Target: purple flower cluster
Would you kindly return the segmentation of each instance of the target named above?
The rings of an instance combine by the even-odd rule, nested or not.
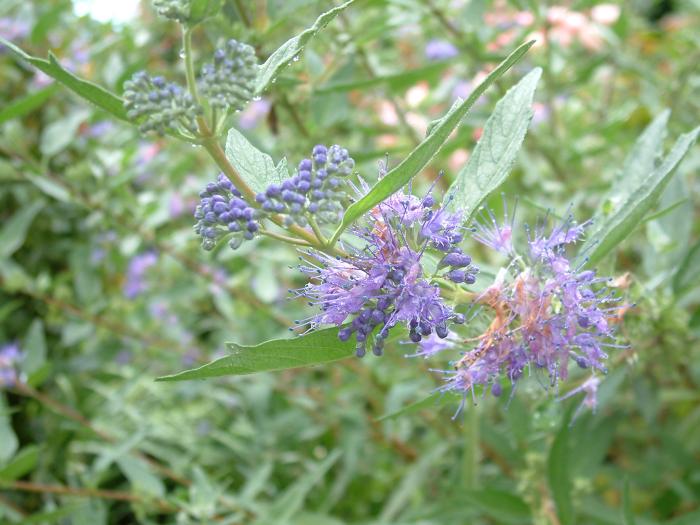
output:
[[[16,366],[21,359],[21,353],[19,347],[16,343],[9,343],[0,347],[0,388],[12,387],[16,385],[19,379]]]
[[[471,339],[478,342],[456,362],[454,370],[444,370],[446,382],[440,390],[460,392],[464,395],[478,385],[491,386],[492,393],[497,396],[501,391],[500,377],[505,376],[513,385],[528,371],[543,371],[547,378],[548,387],[553,387],[568,376],[568,366],[571,360],[581,368],[605,373],[606,348],[620,348],[614,341],[614,321],[620,309],[620,300],[606,285],[607,279],[596,277],[595,271],[575,268],[565,254],[566,246],[580,239],[585,225],[574,223],[572,216],[546,234],[544,221],[533,232],[528,231],[528,250],[521,256],[516,255],[512,242],[512,225],[498,225],[491,215],[490,224],[477,224],[475,238],[511,258],[508,268],[500,272],[494,284],[476,299],[475,304],[491,311],[490,324],[479,337]]]
[[[189,92],[177,84],[170,82],[159,76],[151,77],[144,71],[136,72],[124,85],[124,104],[129,119],[140,122],[139,128],[141,132],[146,133],[152,130],[161,135],[169,131],[178,131],[183,130],[193,135],[197,133],[196,117],[202,113],[202,109],[193,99]]]
[[[447,243],[445,250],[462,256],[456,263],[472,278],[477,269],[469,265],[471,260],[455,247],[456,239],[461,239],[459,221],[442,210],[432,211],[433,199],[429,196],[421,201],[414,196],[398,193],[372,210],[368,216],[370,227],[353,231],[365,246],[360,249],[348,244],[343,246],[349,255],[342,257],[333,257],[323,253],[308,253],[321,264],[301,265],[301,270],[310,276],[312,282],[295,293],[311,300],[309,304],[319,307],[321,312],[298,324],[314,327],[323,324],[331,324],[341,327],[338,336],[343,341],[349,340],[354,333],[357,344],[356,352],[359,357],[365,356],[368,344],[376,355],[382,355],[384,342],[391,328],[402,322],[408,327],[410,340],[418,342],[434,333],[441,339],[448,336],[448,322],[464,323],[464,316],[456,313],[442,299],[439,286],[425,276],[421,261],[426,250],[435,240],[423,234],[432,231],[438,232],[441,238],[455,240]]]
[[[130,299],[134,299],[146,290],[147,286],[146,279],[146,272],[157,263],[158,259],[157,253],[151,250],[138,254],[131,259],[128,265],[125,282],[123,288],[123,292],[126,298]]]
[[[425,55],[428,60],[432,61],[447,60],[455,57],[459,54],[459,50],[454,45],[447,41],[434,39],[428,42],[425,48]]]
[[[248,205],[240,193],[225,175],[220,173],[216,182],[211,182],[200,194],[201,200],[194,213],[195,218],[199,220],[193,229],[202,237],[202,247],[206,250],[212,250],[220,238],[230,234],[231,238],[229,244],[232,249],[238,249],[244,240],[252,240],[260,226],[258,222],[262,215],[260,211]]]
[[[316,145],[313,149],[311,158],[303,159],[298,166],[298,173],[281,184],[272,184],[263,192],[256,195],[256,200],[265,211],[285,215],[285,225],[297,224],[306,227],[311,216],[320,224],[330,224],[337,223],[350,199],[348,178],[353,172],[355,164],[347,150],[338,145],[334,145],[329,148],[323,145]]]
[[[207,97],[212,107],[230,111],[240,111],[254,95],[255,85],[255,79],[257,75],[257,61],[254,48],[249,45],[230,39],[223,48],[215,50],[213,62],[205,64],[202,68],[199,83],[200,92]]]

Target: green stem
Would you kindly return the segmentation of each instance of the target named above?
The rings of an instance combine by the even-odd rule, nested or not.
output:
[[[478,488],[478,471],[480,458],[479,441],[479,413],[475,406],[467,408],[465,431],[465,436],[462,463],[462,474],[464,487],[469,490],[474,490]]]
[[[309,219],[309,223],[314,233],[321,244],[326,245],[329,243],[321,231],[320,228],[313,217]]]
[[[188,89],[195,102],[199,104],[200,102],[196,84],[193,62],[191,35],[192,35],[192,28],[186,28],[183,32],[183,46],[186,76]]]
[[[261,229],[260,232],[263,235],[292,244],[304,246],[312,246],[308,242],[304,240],[291,237],[276,233],[269,230]]]

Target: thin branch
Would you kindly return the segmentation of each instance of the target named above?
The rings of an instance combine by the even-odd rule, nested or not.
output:
[[[123,501],[138,504],[155,503],[158,508],[161,512],[174,513],[180,509],[165,501],[157,498],[147,499],[128,492],[87,488],[73,487],[62,485],[52,485],[23,481],[12,481],[8,482],[0,480],[0,487],[6,487],[13,490],[46,494],[54,494],[83,497],[97,498],[118,501]]]

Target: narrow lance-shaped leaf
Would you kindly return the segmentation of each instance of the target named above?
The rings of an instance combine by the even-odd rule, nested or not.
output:
[[[62,67],[50,51],[48,60],[31,56],[7,40],[0,38],[0,44],[5,46],[17,56],[58,81],[75,93],[121,120],[128,121],[127,115],[120,97],[98,85],[80,78],[74,75]]]
[[[12,119],[22,117],[43,105],[46,100],[56,91],[56,85],[50,85],[33,92],[17,100],[12,101],[0,110],[0,124]]]
[[[640,184],[653,170],[657,161],[663,155],[663,143],[667,134],[667,125],[671,111],[667,109],[660,113],[644,130],[635,143],[632,149],[626,157],[621,170],[617,175],[609,196],[620,194]]]
[[[255,191],[259,193],[264,191],[271,183],[281,183],[288,175],[285,158],[276,167],[270,156],[260,151],[248,141],[246,137],[235,128],[231,128],[228,133],[225,151],[227,158],[247,184]]]
[[[25,240],[29,229],[35,217],[44,205],[44,200],[39,200],[21,209],[5,222],[0,230],[0,259],[5,258],[10,256],[21,247]]]
[[[524,55],[534,42],[532,41],[520,46],[495,69],[488,76],[469,96],[466,100],[459,99],[442,119],[435,122],[426,138],[397,166],[391,170],[371,188],[366,195],[348,208],[339,227],[334,234],[331,242],[335,242],[346,228],[367,211],[400,189],[406,184],[429,163],[432,158],[437,154],[452,132],[459,124],[472,106],[492,83],[509,69]]]
[[[332,9],[320,15],[312,26],[283,44],[260,66],[256,82],[256,93],[260,93],[266,89],[274,80],[279,73],[279,71],[295,59],[303,49],[306,44],[320,31],[324,28],[342,11],[351,5],[356,0],[349,0],[343,4]]]
[[[700,242],[696,242],[690,249],[681,263],[673,279],[673,288],[676,295],[680,297],[700,285]]]
[[[561,525],[568,525],[572,523],[574,518],[574,511],[571,496],[571,476],[569,462],[569,447],[568,442],[569,430],[566,420],[555,437],[550,450],[547,467],[548,473],[548,480],[550,489]]]
[[[643,180],[634,188],[630,188],[630,192],[610,215],[602,219],[597,228],[586,241],[582,247],[581,253],[588,256],[588,265],[594,265],[628,236],[642,222],[645,215],[655,204],[672,177],[674,171],[697,138],[700,133],[700,126],[690,132],[680,136],[669,153],[659,165]]]
[[[448,193],[451,207],[464,213],[464,220],[468,220],[482,201],[506,179],[516,158],[525,136],[532,116],[532,101],[537,84],[541,74],[541,69],[537,68],[527,75],[516,85],[511,88],[497,104],[494,111],[484,126],[482,136],[466,164],[458,174]]]
[[[307,335],[288,339],[272,340],[253,346],[244,346],[228,342],[227,347],[232,353],[228,356],[219,359],[195,369],[185,371],[172,375],[158,378],[159,381],[174,381],[210,378],[231,375],[245,375],[259,372],[280,370],[310,366],[327,363],[350,357],[355,352],[355,343],[351,341],[342,342],[338,338],[338,328],[335,327],[311,332]]]

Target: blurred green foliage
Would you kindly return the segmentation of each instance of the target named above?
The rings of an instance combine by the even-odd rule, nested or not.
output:
[[[154,378],[220,357],[226,340],[248,345],[285,335],[292,319],[304,315],[305,305],[287,299],[287,289],[303,285],[294,250],[264,238],[235,251],[202,252],[190,226],[198,192],[218,172],[202,150],[173,140],[139,136],[136,129],[72,95],[4,47],[0,50],[0,345],[17,340],[25,356],[20,365],[24,383],[0,393],[0,523],[190,523],[323,524],[358,523],[446,524],[485,523],[688,525],[700,523],[700,260],[698,210],[700,151],[691,149],[660,197],[638,221],[636,232],[598,263],[637,306],[627,312],[620,330],[631,346],[612,353],[597,412],[570,421],[579,401],[556,402],[532,380],[513,397],[485,398],[454,422],[452,404],[423,403],[394,417],[381,418],[425,397],[437,383],[421,360],[406,361],[399,343],[381,359],[347,359],[321,367],[199,382],[155,383]],[[696,2],[624,2],[618,6],[580,1],[563,10],[534,3],[430,0],[358,0],[304,45],[303,53],[272,78],[262,98],[230,121],[260,150],[295,163],[317,142],[336,142],[348,148],[372,182],[379,159],[397,165],[424,135],[427,127],[519,44],[534,35],[540,42],[480,99],[456,134],[414,183],[426,188],[442,168],[447,186],[462,168],[497,100],[532,67],[543,67],[543,77],[535,97],[535,117],[504,192],[520,197],[523,220],[572,204],[578,218],[619,213],[620,175],[644,164],[654,168],[676,138],[697,125],[700,109],[698,62],[700,10]],[[118,94],[131,74],[143,68],[184,81],[176,24],[157,18],[147,1],[129,22],[104,23],[77,12],[92,2],[5,0],[0,7],[0,35],[38,58],[53,53],[64,69]],[[223,0],[220,12],[193,33],[196,58],[206,57],[225,39],[236,38],[254,45],[262,61],[334,5],[312,0]],[[659,139],[634,149],[638,136],[668,107],[668,133],[648,127]],[[442,61],[426,58],[426,46],[435,38],[450,43],[459,53]],[[474,245],[472,249],[488,276],[488,256]],[[124,288],[137,277],[139,294],[128,298]]]

